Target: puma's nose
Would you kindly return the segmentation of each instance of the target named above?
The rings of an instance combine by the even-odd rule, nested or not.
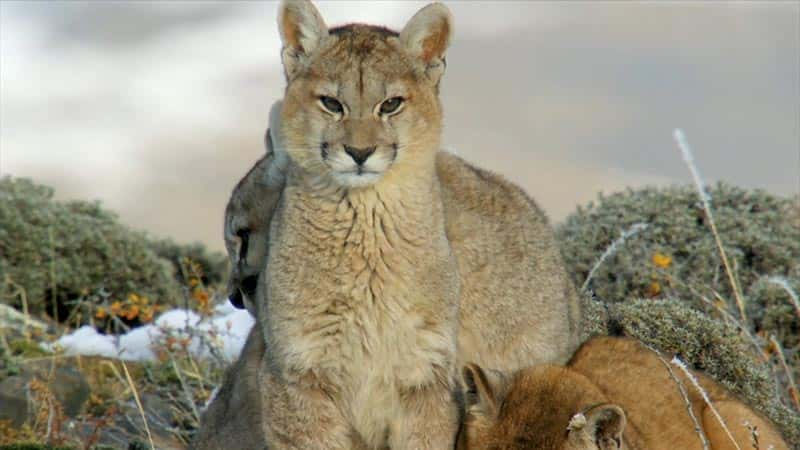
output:
[[[344,145],[345,152],[350,155],[357,165],[362,165],[376,149],[375,146],[363,148],[357,148]]]

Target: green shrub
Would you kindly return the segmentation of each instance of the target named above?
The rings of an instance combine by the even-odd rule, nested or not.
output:
[[[100,203],[79,201],[62,202],[53,200],[53,190],[23,178],[3,177],[0,181],[0,294],[5,303],[21,306],[21,292],[25,294],[31,314],[47,313],[51,315],[55,305],[59,321],[65,319],[78,299],[92,302],[124,300],[131,294],[149,298],[151,302],[177,304],[181,294],[177,271],[168,258],[184,256],[198,256],[202,265],[206,261],[213,269],[207,272],[215,281],[220,278],[219,263],[199,245],[184,247],[165,241],[153,241],[145,233],[134,231],[119,223],[117,216],[101,207]],[[90,314],[83,314],[84,324]]]
[[[201,243],[179,244],[171,239],[159,239],[152,241],[151,247],[157,255],[171,262],[176,269],[176,275],[179,281],[184,284],[188,283],[187,275],[188,269],[185,265],[189,261],[199,266],[202,272],[201,277],[203,283],[207,285],[215,285],[220,284],[227,279],[227,258],[219,252],[211,252]]]
[[[73,447],[51,446],[49,445],[33,443],[17,443],[19,444],[0,445],[0,450],[77,450]]]
[[[602,253],[625,230],[638,223],[646,223],[649,227],[632,237],[601,265],[591,281],[592,290],[603,300],[613,302],[631,298],[682,298],[698,309],[710,311],[711,307],[700,299],[699,294],[713,301],[717,292],[738,316],[733,294],[712,233],[694,186],[664,188],[644,188],[603,196],[572,214],[557,230],[565,260],[576,283],[581,285]],[[786,291],[764,281],[765,277],[782,276],[796,289],[800,288],[800,226],[797,219],[797,202],[756,190],[752,191],[717,183],[709,192],[715,221],[726,251],[745,297],[746,308],[755,330],[779,336],[783,345],[791,349],[796,348],[800,322],[793,310]]]
[[[586,322],[584,328],[592,335],[612,334],[630,336],[664,352],[668,358],[676,354],[691,367],[703,371],[740,396],[751,405],[772,419],[795,446],[800,445],[800,416],[779,402],[775,394],[775,384],[769,364],[756,359],[757,350],[740,335],[736,326],[717,321],[690,307],[684,301],[643,299],[604,305],[599,302],[590,300],[584,301],[585,318]]]

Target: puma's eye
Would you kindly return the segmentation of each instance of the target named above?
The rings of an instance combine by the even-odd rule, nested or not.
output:
[[[394,97],[389,99],[388,99],[381,103],[380,108],[380,114],[385,115],[391,114],[397,111],[405,100],[401,97]]]
[[[320,96],[319,100],[324,109],[333,114],[342,114],[344,110],[343,105],[339,101],[332,97],[326,96]]]

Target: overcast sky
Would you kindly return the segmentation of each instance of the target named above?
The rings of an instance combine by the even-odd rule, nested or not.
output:
[[[671,139],[672,128],[684,127],[704,177],[789,195],[800,192],[800,2],[482,2],[450,1],[456,24],[442,94],[446,115],[444,145],[471,161],[504,174],[524,186],[556,221],[601,191],[610,192],[630,186],[689,182],[690,178]],[[231,188],[263,151],[261,143],[270,104],[281,97],[284,85],[280,64],[275,2],[61,2],[16,2],[0,1],[0,173],[32,178],[55,187],[59,198],[100,199],[129,225],[183,241],[199,240],[222,249],[221,226],[223,209]],[[380,1],[362,2],[326,1],[317,4],[328,25],[357,21],[399,27],[425,2]]]

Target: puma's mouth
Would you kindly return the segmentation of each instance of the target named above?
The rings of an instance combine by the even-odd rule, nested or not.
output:
[[[379,180],[382,176],[383,172],[366,169],[362,167],[352,169],[343,171],[337,171],[333,173],[334,179],[339,183],[346,186],[358,187],[373,184]]]
[[[381,174],[382,172],[366,169],[363,167],[358,167],[358,168],[350,170],[344,171],[339,172],[343,174],[356,175],[368,175],[372,174],[377,175]]]

